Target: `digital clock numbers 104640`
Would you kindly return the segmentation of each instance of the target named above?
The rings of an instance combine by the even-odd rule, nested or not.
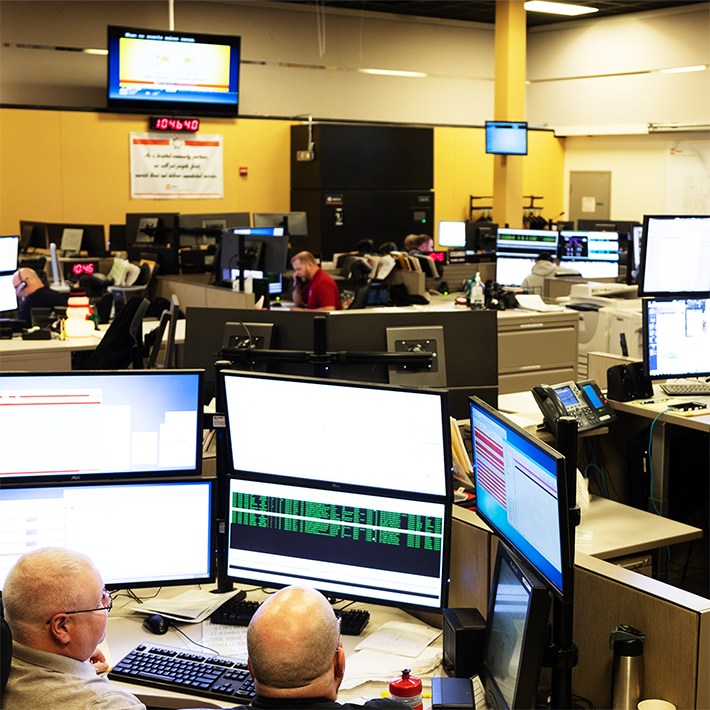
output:
[[[154,130],[176,132],[198,132],[200,124],[200,119],[196,118],[187,118],[159,117],[154,116],[150,118],[150,129]]]

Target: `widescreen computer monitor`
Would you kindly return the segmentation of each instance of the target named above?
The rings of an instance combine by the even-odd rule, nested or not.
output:
[[[634,284],[638,283],[638,276],[640,268],[642,237],[643,229],[642,225],[632,227],[629,239],[629,246],[627,260],[627,284]]]
[[[3,554],[0,558],[0,589],[12,565],[22,554],[44,547],[70,548],[89,555],[100,572],[104,582],[109,588],[142,587],[213,582],[214,545],[213,540],[214,516],[211,480],[182,480],[83,485],[67,484],[50,486],[26,485],[19,487],[0,487],[0,517],[3,521]]]
[[[559,247],[560,265],[567,269],[577,271],[584,279],[607,278],[617,278],[619,274],[619,234],[615,232],[600,232],[568,231],[564,230],[559,233]]]
[[[179,243],[181,247],[189,247],[203,245],[217,245],[223,231],[227,229],[246,228],[251,227],[251,217],[249,212],[233,213],[187,214],[180,214],[179,221],[180,234]]]
[[[548,629],[551,601],[549,590],[527,566],[517,558],[501,543],[498,547],[489,600],[482,664],[480,675],[485,691],[487,704],[489,708],[535,708],[539,680],[544,658],[545,651],[549,645]]]
[[[558,248],[558,232],[551,230],[521,229],[510,228],[497,228],[496,253],[508,256],[533,256],[546,253],[556,257]]]
[[[643,355],[645,371],[651,378],[660,379],[699,377],[710,376],[710,298],[696,299],[642,299]]]
[[[45,249],[49,249],[48,232],[47,223],[25,220],[20,220],[20,234],[21,238],[20,245],[20,251],[25,252],[30,248]]]
[[[217,261],[220,272],[221,280],[228,281],[233,280],[233,270],[239,268],[239,252],[240,236],[244,237],[244,246],[245,270],[257,270],[267,273],[282,274],[288,267],[288,237],[281,226],[274,228],[257,228],[228,230],[223,233]]]
[[[307,212],[285,212],[281,213],[254,213],[253,218],[253,227],[272,228],[283,227],[287,235],[291,237],[305,237],[308,235],[307,216]]]
[[[515,424],[477,397],[471,397],[470,407],[473,459],[478,513],[487,524],[543,578],[553,592],[562,600],[571,581],[573,572],[571,561],[568,502],[563,456],[536,437]]]
[[[383,604],[440,610],[447,601],[452,479],[450,425],[446,392],[432,389],[421,390],[324,379],[298,378],[237,371],[223,371],[229,446],[229,495],[223,511],[229,528],[223,569],[229,579],[278,587],[291,584],[310,585],[329,595]],[[320,412],[317,422],[283,429],[277,448],[264,422],[286,403],[306,403],[310,412]],[[366,423],[367,436],[353,441],[353,427],[344,424],[338,413],[347,413],[348,421]],[[413,420],[418,422],[418,437],[407,434]]]
[[[440,247],[462,248],[466,248],[466,223],[463,221],[440,221],[439,225],[438,242]]]
[[[705,298],[710,296],[710,270],[707,266],[710,261],[710,216],[683,216],[663,215],[653,216],[645,215],[643,222],[643,231],[640,269],[638,279],[639,295],[652,297]]]
[[[202,370],[126,370],[107,372],[93,371],[0,373],[0,481],[40,479],[46,482],[147,477],[170,477],[195,475],[201,471],[202,417]]]
[[[0,236],[0,273],[10,272],[14,272],[18,267],[19,242],[20,240],[19,236]]]
[[[47,225],[49,242],[55,244],[63,250],[70,251],[86,251],[89,256],[100,257],[106,255],[107,251],[104,224],[92,224],[48,223]],[[65,245],[67,238],[72,234],[71,230],[76,230],[81,233],[77,235],[78,249],[68,249]]]

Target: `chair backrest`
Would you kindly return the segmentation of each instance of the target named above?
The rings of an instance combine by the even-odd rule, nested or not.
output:
[[[177,295],[173,294],[171,296],[171,303],[169,311],[170,315],[168,337],[166,348],[166,355],[164,363],[164,367],[171,370],[174,366],[173,362],[174,360],[175,342],[178,316],[179,314],[179,301]]]
[[[74,370],[102,370],[125,369],[142,358],[142,321],[149,304],[149,300],[139,297],[133,297],[114,319],[96,348],[92,351],[78,351],[75,355],[72,365]]]
[[[12,658],[12,634],[10,628],[4,618],[0,618],[0,704],[1,706],[3,693],[9,677]]]
[[[153,332],[155,338],[151,347],[149,359],[147,365],[147,369],[154,369],[158,367],[158,363],[157,362],[162,343],[163,336],[170,319],[170,314],[169,310],[164,310],[161,315],[158,327]]]
[[[367,279],[359,282],[356,287],[355,297],[348,307],[348,310],[365,308],[368,304],[372,281],[371,279]]]

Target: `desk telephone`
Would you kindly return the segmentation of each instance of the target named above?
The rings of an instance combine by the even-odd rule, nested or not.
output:
[[[594,380],[584,380],[577,383],[570,381],[551,386],[541,385],[532,388],[532,393],[543,415],[545,425],[553,433],[557,432],[557,419],[561,416],[572,416],[578,420],[578,431],[584,431],[605,425],[617,419],[616,414]]]

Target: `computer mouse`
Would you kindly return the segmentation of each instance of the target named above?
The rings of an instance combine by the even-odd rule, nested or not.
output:
[[[159,614],[155,614],[148,617],[144,620],[143,625],[146,629],[155,634],[160,635],[167,633],[170,627],[170,620]]]

